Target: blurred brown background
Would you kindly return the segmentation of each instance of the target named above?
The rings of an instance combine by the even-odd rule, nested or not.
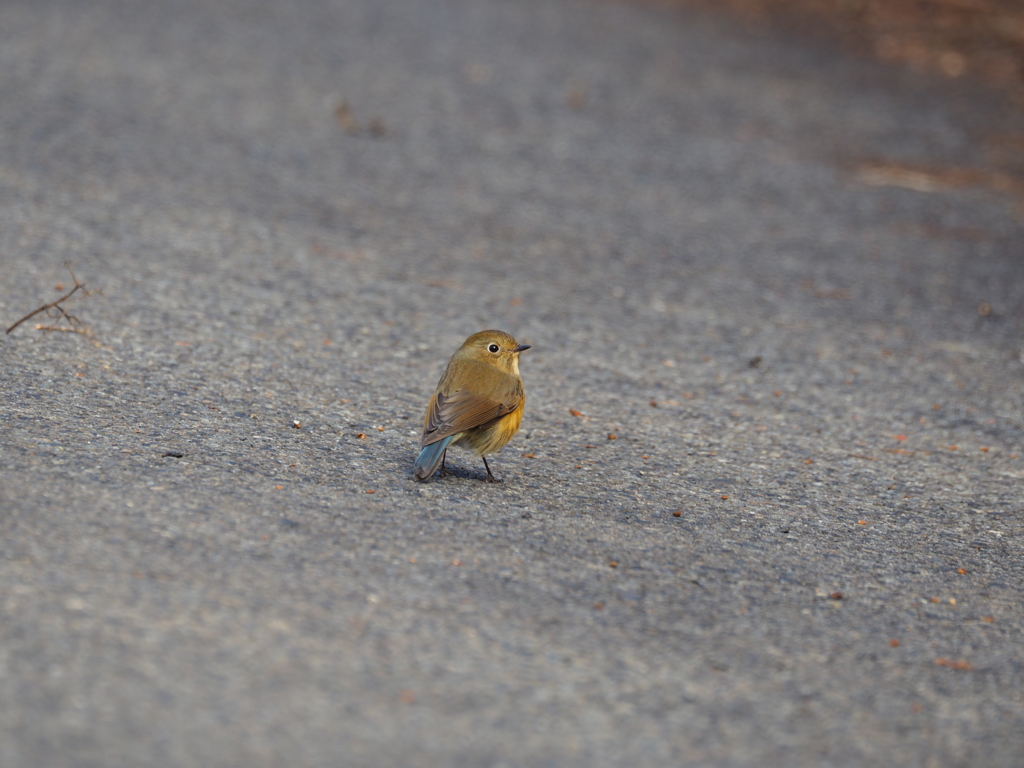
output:
[[[670,4],[685,5],[716,12],[729,12],[752,26],[786,31],[836,42],[853,55],[870,56],[891,64],[895,68],[959,85],[948,93],[952,100],[963,87],[988,89],[997,100],[1002,100],[1011,125],[1024,113],[1024,3],[1019,0],[667,0]],[[1016,196],[1024,203],[1024,130],[1006,130],[1005,126],[976,136],[983,160],[967,167],[912,165],[889,158],[863,158],[855,163],[857,175],[866,183],[903,187],[926,192],[944,188],[974,186]]]
[[[903,65],[918,71],[932,72],[952,78],[968,76],[1007,90],[1008,96],[1024,106],[1024,4],[1016,0],[713,0],[674,0],[682,3],[729,9],[751,21],[785,25],[809,32],[833,36],[854,50],[871,53],[884,60]]]

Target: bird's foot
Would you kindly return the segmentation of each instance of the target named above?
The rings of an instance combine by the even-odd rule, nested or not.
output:
[[[481,456],[487,472],[486,482],[495,483],[499,483],[503,482],[503,480],[495,478],[490,469],[485,457]]]

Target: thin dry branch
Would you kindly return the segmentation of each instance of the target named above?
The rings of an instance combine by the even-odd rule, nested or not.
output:
[[[50,325],[37,324],[35,330],[61,332],[74,332],[91,338],[93,334],[76,316],[69,313],[62,304],[80,290],[85,298],[96,292],[87,290],[84,282],[79,281],[68,263],[64,264],[73,278],[74,286],[68,293],[56,300],[46,304],[29,313],[17,321],[6,330],[6,334],[10,334],[17,327],[33,317],[42,313],[54,320]],[[56,325],[63,319],[67,321],[69,327],[63,327]]]

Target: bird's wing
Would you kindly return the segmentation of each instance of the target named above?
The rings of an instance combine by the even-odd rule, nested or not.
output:
[[[425,422],[421,445],[428,445],[449,436],[487,423],[519,408],[523,401],[523,394],[521,385],[517,380],[499,400],[472,393],[465,386],[446,395],[439,391],[431,401]]]

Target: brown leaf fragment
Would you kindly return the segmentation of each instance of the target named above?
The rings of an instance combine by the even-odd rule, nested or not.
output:
[[[946,657],[939,657],[933,661],[933,665],[947,667],[958,670],[968,671],[972,669],[972,665],[967,660],[961,659],[950,659]]]

